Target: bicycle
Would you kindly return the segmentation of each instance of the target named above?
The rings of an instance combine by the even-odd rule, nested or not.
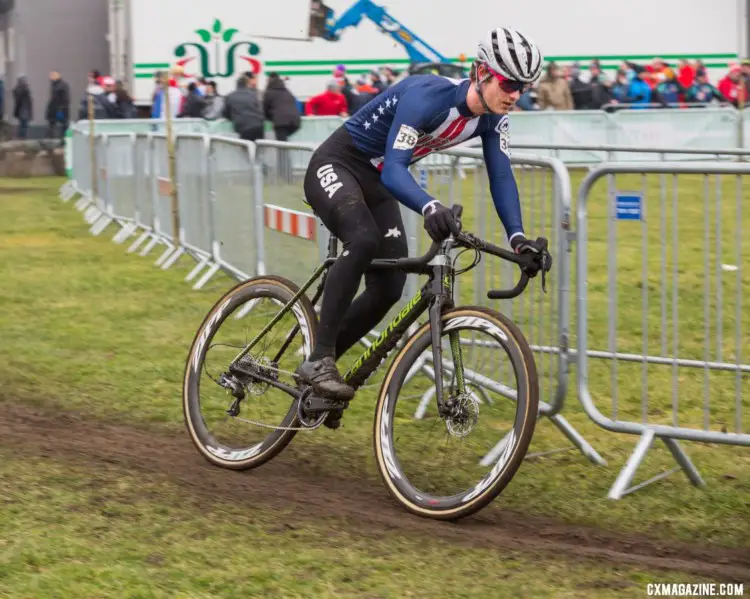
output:
[[[370,269],[396,268],[408,273],[428,275],[427,282],[347,371],[343,378],[356,389],[361,388],[419,317],[427,312],[429,319],[406,338],[387,370],[376,403],[374,423],[374,448],[378,470],[391,495],[407,510],[420,516],[455,521],[483,509],[504,489],[516,473],[528,449],[537,421],[539,394],[535,360],[526,339],[516,325],[496,310],[475,306],[455,307],[452,294],[455,277],[475,267],[486,253],[521,266],[521,275],[514,289],[488,291],[488,299],[508,299],[520,295],[530,282],[525,270],[535,258],[503,249],[463,231],[440,244],[434,243],[423,257],[372,261]],[[318,429],[332,410],[346,410],[350,404],[315,395],[310,387],[297,383],[293,370],[314,347],[317,319],[314,306],[323,295],[327,271],[337,258],[339,240],[330,236],[327,257],[301,288],[286,278],[266,274],[238,284],[220,298],[201,323],[189,351],[183,383],[183,408],[187,430],[200,453],[215,466],[236,470],[256,468],[279,454],[298,432]],[[480,403],[483,412],[508,403],[491,400],[491,392],[513,400],[512,427],[488,474],[475,481],[473,471],[477,467],[475,449],[463,441],[478,425]],[[456,460],[466,454],[468,466],[442,469],[424,483],[427,462],[408,474],[412,446],[394,450],[395,443],[417,428],[424,434],[429,425],[440,434],[445,429],[446,447],[451,438],[461,439],[461,447],[442,453]],[[517,391],[497,381],[500,368],[487,376],[464,366],[464,355],[485,348],[490,356],[508,355]],[[416,387],[422,398],[435,397],[436,416],[418,419],[397,414],[398,401],[404,401],[405,411],[412,396],[399,394],[423,370],[435,381]],[[263,313],[255,310],[266,299],[273,304],[263,329],[253,337],[244,332],[244,341],[213,342],[231,314],[244,325],[251,313],[262,319]],[[205,421],[214,415],[227,424],[248,423],[269,433],[259,441],[248,442],[245,431],[237,435],[237,440],[217,439]],[[264,396],[257,405],[263,413],[272,408],[269,392],[281,395],[280,409],[270,424],[240,416],[242,410],[257,407],[247,397]],[[226,347],[230,358],[216,377],[209,374],[207,351]],[[476,252],[472,264],[458,272],[448,256],[452,247]],[[444,482],[471,486],[446,494],[436,494],[433,487]],[[478,445],[497,439],[497,419],[490,424],[491,431],[477,441]],[[208,405],[208,396],[213,390],[223,397],[212,410]],[[207,374],[206,394],[201,401],[201,374]],[[312,300],[305,293],[323,276]],[[452,361],[443,358],[445,336]],[[479,334],[486,334],[491,341],[476,341]],[[288,366],[280,366],[285,356],[292,356]],[[472,340],[461,339],[462,331],[472,335]],[[452,207],[458,219],[462,207]],[[282,376],[291,378],[291,384],[282,381]],[[545,289],[545,273],[542,269],[542,285]]]

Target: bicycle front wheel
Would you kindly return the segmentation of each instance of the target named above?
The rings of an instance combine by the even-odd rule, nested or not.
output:
[[[435,369],[429,322],[422,326],[408,341],[392,362],[380,391],[374,423],[374,440],[376,459],[381,476],[393,497],[408,510],[420,516],[443,520],[457,520],[481,510],[506,487],[522,463],[534,432],[538,410],[538,381],[533,354],[520,330],[501,313],[481,307],[461,307],[443,314],[442,353],[443,402],[440,408],[435,396]]]

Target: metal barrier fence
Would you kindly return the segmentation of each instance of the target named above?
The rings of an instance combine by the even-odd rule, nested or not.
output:
[[[536,155],[555,156],[570,164],[590,164],[612,159],[641,161],[648,160],[653,156],[635,155],[626,148],[614,155],[605,156],[603,147],[640,148],[653,154],[657,146],[667,146],[673,155],[678,148],[683,156],[669,156],[670,160],[689,160],[691,151],[697,150],[725,154],[722,148],[750,149],[750,109],[738,111],[731,107],[704,107],[699,110],[620,110],[611,114],[600,110],[582,111],[553,111],[514,112],[510,115],[513,146],[520,149],[533,149]],[[321,143],[345,120],[338,117],[302,117],[301,127],[289,140],[294,143]],[[165,120],[147,119],[95,120],[94,129],[96,133],[165,133],[166,124]],[[208,121],[201,119],[174,119],[173,125],[174,134],[189,133],[217,134],[236,138],[231,123],[223,119]],[[82,120],[75,123],[69,132],[65,143],[71,145],[76,131],[85,135],[89,132],[89,121]],[[66,153],[66,168],[73,172],[76,162],[68,146]],[[555,154],[538,151],[553,146],[565,149],[565,153],[555,150]],[[266,138],[273,139],[273,128],[266,122]],[[441,156],[431,155],[427,161],[442,160]],[[575,152],[570,147],[585,151]]]
[[[742,192],[740,175],[750,174],[750,165],[736,163],[603,165],[587,176],[580,189],[577,211],[578,231],[572,230],[570,176],[560,159],[517,155],[512,160],[528,232],[548,237],[555,252],[555,268],[546,297],[535,284],[520,299],[497,306],[520,326],[535,351],[542,395],[541,414],[548,417],[592,463],[606,463],[562,415],[571,364],[579,365],[578,393],[585,411],[594,422],[610,431],[642,435],[634,452],[609,493],[615,499],[666,475],[661,475],[631,489],[626,489],[655,437],[662,438],[696,485],[702,480],[676,441],[682,439],[750,446],[746,405],[750,341],[741,302],[748,285],[743,268],[750,244],[742,245]],[[115,241],[137,237],[128,250],[148,254],[157,244],[165,248],[156,264],[168,269],[185,253],[197,262],[186,278],[200,288],[220,269],[239,280],[271,271],[298,281],[308,276],[325,254],[328,234],[304,203],[302,181],[314,145],[260,141],[256,144],[204,133],[176,135],[176,147],[180,229],[174,246],[165,136],[151,133],[97,134],[93,156],[88,135],[74,133],[72,155],[79,172],[60,192],[65,201],[80,192],[79,209],[86,210],[94,232],[101,232],[113,221],[121,227]],[[455,148],[441,153],[438,159],[411,168],[416,181],[445,204],[463,203],[467,228],[501,246],[508,241],[494,213],[482,152]],[[473,276],[458,278],[455,292],[462,303],[486,303],[486,290],[513,283],[514,268],[486,257]],[[418,215],[402,207],[410,254],[425,252],[428,242]],[[477,385],[514,399],[501,371],[490,380],[470,371],[467,377]],[[609,380],[612,403],[609,417],[598,409],[588,385],[601,388]],[[577,277],[577,339],[572,339],[570,299],[573,275]],[[607,194],[596,196],[595,181],[607,176]],[[419,278],[409,276],[403,299],[415,292]],[[488,463],[504,448],[502,439],[481,461]],[[576,272],[572,272],[570,259],[574,240],[578,249]],[[429,357],[419,371],[435,377]],[[732,380],[717,388],[720,373]],[[658,148],[656,152],[671,154],[682,149]],[[702,393],[703,402],[698,406],[692,398]],[[423,404],[414,414],[417,419],[425,413]],[[744,151],[727,151],[738,158]],[[638,172],[638,181],[626,176]]]
[[[713,163],[698,165],[644,163],[632,165],[605,165],[588,174],[580,188],[577,207],[578,393],[585,410],[594,422],[610,431],[641,435],[637,446],[609,492],[613,500],[680,469],[676,468],[628,490],[628,486],[655,437],[663,440],[678,463],[696,486],[704,482],[678,443],[677,439],[750,446],[750,412],[747,408],[750,385],[750,332],[748,311],[743,309],[743,294],[750,290],[750,280],[743,278],[750,255],[750,244],[743,242],[743,202],[743,175],[750,175],[750,165]],[[609,391],[596,395],[612,397],[608,416],[600,410],[591,389],[605,387],[609,381]],[[607,176],[606,190],[595,190],[596,183]]]
[[[532,151],[536,154],[558,158],[568,165],[594,165],[606,162],[680,161],[732,160],[737,161],[750,157],[750,149],[734,148],[722,148],[704,149],[688,148],[632,146],[630,147],[602,145],[541,144],[537,143],[520,144],[514,143],[513,148]]]

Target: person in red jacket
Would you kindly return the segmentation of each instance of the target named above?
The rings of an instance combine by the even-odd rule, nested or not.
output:
[[[741,74],[741,67],[738,65],[733,65],[730,69],[728,74],[719,82],[718,87],[719,92],[726,98],[736,107],[738,106],[741,98],[743,106],[747,103],[747,90],[744,90],[744,94],[741,94],[740,84]]]
[[[341,92],[340,84],[334,80],[328,84],[326,91],[309,99],[306,104],[304,113],[308,116],[337,116],[348,117],[347,104],[345,97]]]
[[[683,59],[680,63],[678,74],[678,80],[682,87],[686,90],[690,89],[694,84],[696,76],[696,71],[692,65],[688,61]],[[687,100],[685,92],[680,93],[680,102],[683,102]]]

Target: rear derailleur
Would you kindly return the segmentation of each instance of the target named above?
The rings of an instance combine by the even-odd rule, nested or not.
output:
[[[240,403],[245,397],[247,391],[252,395],[261,395],[269,388],[269,380],[278,381],[278,364],[265,358],[255,359],[244,355],[236,364],[231,364],[228,371],[221,374],[218,381],[219,385],[227,389],[235,399],[227,411],[230,416],[235,417],[240,414]]]

